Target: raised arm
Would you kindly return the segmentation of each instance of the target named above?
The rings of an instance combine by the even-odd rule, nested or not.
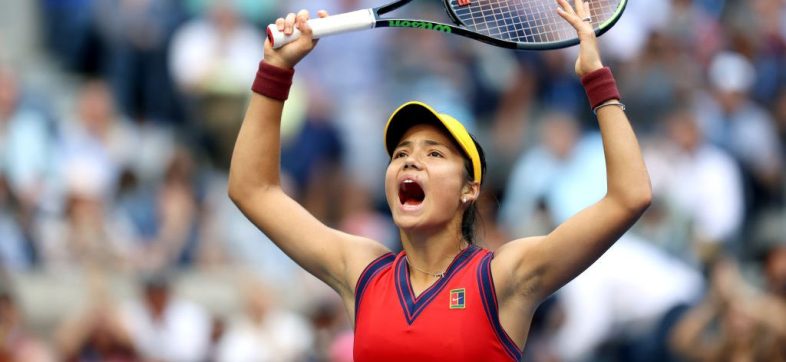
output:
[[[578,213],[560,225],[551,233],[545,236],[521,239],[510,242],[499,249],[492,265],[495,282],[514,296],[525,296],[527,300],[536,303],[552,293],[582,272],[594,262],[633,224],[650,204],[651,196],[651,186],[636,137],[619,101],[610,71],[603,68],[594,33],[590,24],[585,20],[589,13],[588,4],[578,1],[575,11],[565,0],[558,0],[560,15],[577,30],[580,41],[580,51],[575,67],[576,73],[581,77],[597,116],[603,141],[607,178],[607,193],[601,200]]]
[[[346,234],[327,227],[282,191],[280,184],[280,122],[287,89],[294,67],[315,46],[316,41],[311,39],[311,31],[306,22],[309,13],[302,11],[296,15],[290,13],[286,19],[279,19],[276,23],[282,31],[289,34],[297,26],[304,35],[296,41],[277,50],[272,49],[269,41],[265,41],[265,59],[257,77],[262,81],[256,84],[232,154],[228,192],[230,197],[243,213],[279,247],[298,264],[339,292],[346,301],[353,296],[355,282],[365,265],[387,251],[381,244],[371,240]],[[320,18],[328,15],[324,12],[319,12]]]

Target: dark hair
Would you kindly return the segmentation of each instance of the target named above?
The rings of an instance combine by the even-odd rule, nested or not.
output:
[[[476,228],[476,223],[478,219],[478,211],[477,204],[478,200],[474,200],[469,204],[462,217],[461,228],[462,237],[470,244],[475,244]],[[484,175],[481,179],[481,185],[486,178],[486,163],[484,151],[473,135],[470,135],[477,149],[481,165],[481,175]],[[473,174],[473,167],[471,159],[469,157],[465,157],[465,173],[467,181],[471,181],[474,179]]]

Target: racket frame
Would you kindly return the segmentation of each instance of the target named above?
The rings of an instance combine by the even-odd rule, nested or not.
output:
[[[524,43],[499,39],[470,30],[458,17],[448,0],[442,0],[445,9],[451,19],[456,25],[419,19],[390,18],[381,18],[381,16],[400,8],[414,0],[399,0],[379,7],[366,9],[335,15],[333,19],[329,18],[309,20],[316,38],[329,31],[327,34],[337,34],[343,32],[374,28],[410,28],[437,31],[459,35],[499,47],[522,50],[547,50],[564,48],[578,44],[580,39],[576,38],[561,41],[544,43]],[[270,25],[267,30],[268,36],[276,49],[298,38],[300,34],[298,30],[294,28],[293,35],[285,36],[275,28],[275,25]],[[614,26],[619,19],[627,4],[627,0],[621,0],[620,4],[612,15],[595,30],[595,35],[600,36]],[[336,17],[344,17],[349,20],[348,26],[335,26]],[[332,26],[321,27],[320,23],[327,23],[326,19],[331,19]]]

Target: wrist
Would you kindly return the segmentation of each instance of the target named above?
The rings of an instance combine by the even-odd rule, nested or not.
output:
[[[599,110],[609,106],[614,106],[619,107],[622,111],[626,111],[626,106],[616,98],[612,98],[604,102],[597,106],[592,109],[593,112],[597,117]]]
[[[581,82],[584,87],[586,93],[591,107],[594,110],[605,103],[615,100],[619,103],[620,98],[621,98],[613,75],[608,67],[604,67],[588,73],[581,77]]]
[[[262,61],[263,62],[276,67],[284,69],[293,69],[294,67],[286,62],[286,61],[279,57],[267,54],[265,54]]]
[[[259,67],[254,81],[252,87],[252,91],[263,96],[280,101],[285,101],[288,97],[295,71],[291,68],[277,66],[275,63],[271,64],[266,60],[259,62]]]

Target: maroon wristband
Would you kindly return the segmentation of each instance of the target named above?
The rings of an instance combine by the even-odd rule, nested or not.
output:
[[[612,73],[608,67],[605,67],[594,71],[581,77],[581,81],[584,87],[592,109],[611,99],[620,99],[620,95],[617,88],[615,80]]]
[[[286,69],[271,65],[261,60],[252,88],[255,93],[280,101],[285,101],[288,97],[294,74],[294,69]]]

